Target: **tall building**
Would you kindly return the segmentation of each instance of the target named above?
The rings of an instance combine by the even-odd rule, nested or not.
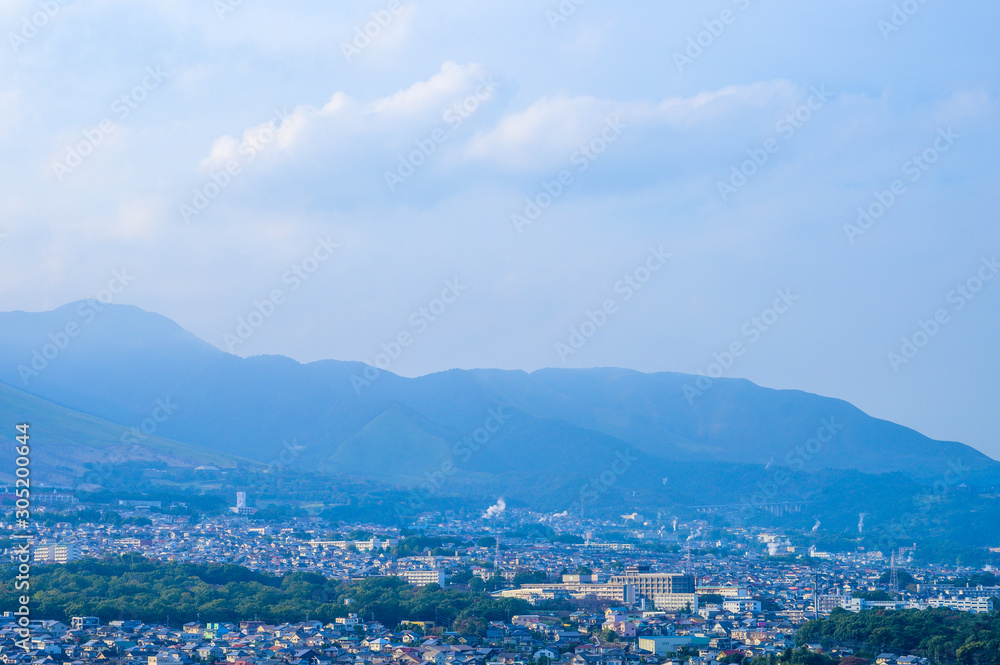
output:
[[[256,508],[247,505],[247,495],[245,491],[241,491],[236,493],[236,506],[228,508],[231,513],[239,515],[252,515],[256,513]]]
[[[694,575],[663,573],[652,573],[638,569],[627,570],[621,575],[612,575],[609,580],[609,584],[634,585],[636,595],[652,600],[657,596],[671,594],[696,594]]]

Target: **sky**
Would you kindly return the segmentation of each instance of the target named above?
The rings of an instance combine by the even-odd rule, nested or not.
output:
[[[705,1],[604,3],[582,0],[463,3],[403,0],[344,3],[246,0],[2,1],[0,17],[0,310],[46,311],[76,300],[103,297],[165,315],[206,341],[239,355],[282,354],[303,362],[329,358],[366,361],[407,377],[459,368],[621,367],[747,378],[767,387],[798,389],[838,398],[938,439],[962,441],[1000,459],[997,407],[1000,226],[997,24],[1000,5],[982,0]]]

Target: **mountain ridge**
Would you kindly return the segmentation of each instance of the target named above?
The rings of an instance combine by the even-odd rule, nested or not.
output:
[[[212,346],[165,317],[132,306],[106,305],[96,312],[92,301],[80,301],[44,313],[0,313],[0,381],[50,402],[115,423],[141,423],[157,400],[171,399],[182,407],[158,426],[157,435],[226,455],[270,463],[288,441],[295,441],[302,466],[325,472],[352,472],[405,483],[439,470],[448,447],[481,430],[489,409],[506,409],[512,417],[471,460],[452,459],[462,470],[496,475],[536,472],[593,476],[616,451],[630,446],[658,469],[675,464],[706,462],[785,466],[804,471],[839,469],[876,473],[902,472],[930,482],[957,460],[985,483],[1000,479],[1000,463],[959,442],[935,441],[901,425],[871,417],[848,402],[800,391],[765,388],[745,379],[718,379],[693,401],[684,389],[699,377],[671,372],[646,373],[620,368],[513,370],[455,369],[409,378],[380,370],[367,385],[351,380],[368,367],[355,361],[322,360],[304,363],[279,355],[239,357]],[[25,380],[23,368],[44,351],[46,363]],[[380,470],[372,450],[393,463]],[[67,331],[72,323],[80,329],[71,337]]]

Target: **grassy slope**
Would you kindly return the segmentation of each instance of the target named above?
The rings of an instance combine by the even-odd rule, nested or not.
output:
[[[130,428],[66,408],[19,390],[0,382],[0,442],[10,443],[17,434],[15,427],[18,423],[26,422],[30,424],[33,476],[50,482],[65,481],[66,477],[81,474],[85,463],[100,465],[123,461],[160,461],[172,466],[214,465],[220,468],[232,468],[243,460],[207,449],[151,435],[136,445],[130,437],[123,442],[122,437]],[[4,445],[0,458],[0,478],[9,479],[13,469],[12,446]]]

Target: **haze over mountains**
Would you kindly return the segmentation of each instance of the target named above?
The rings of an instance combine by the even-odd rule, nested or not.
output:
[[[179,465],[273,463],[283,455],[304,469],[367,477],[390,483],[414,483],[430,474],[458,468],[465,482],[502,486],[505,478],[589,478],[611,468],[617,458],[640,459],[642,483],[652,483],[684,469],[736,464],[783,466],[808,472],[831,468],[876,473],[899,472],[930,483],[957,463],[970,470],[967,482],[993,483],[1000,477],[1000,464],[962,443],[934,441],[906,427],[871,417],[846,402],[797,391],[768,389],[740,379],[717,379],[700,396],[690,393],[697,377],[673,373],[646,374],[622,369],[548,369],[539,371],[453,370],[416,378],[374,372],[361,363],[332,360],[303,364],[281,356],[235,357],[199,339],[163,317],[131,306],[72,303],[51,312],[0,312],[0,386],[0,410],[6,422],[31,419],[44,465],[69,473],[101,447]]]

